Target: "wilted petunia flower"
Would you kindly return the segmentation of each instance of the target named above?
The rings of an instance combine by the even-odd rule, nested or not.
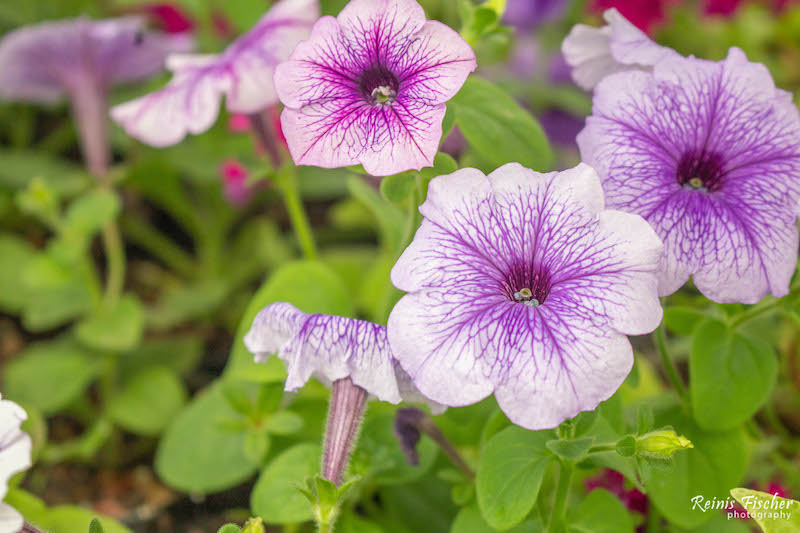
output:
[[[112,117],[132,136],[150,145],[161,147],[177,143],[190,133],[197,134],[208,130],[215,122],[219,113],[221,98],[225,95],[227,109],[234,113],[252,114],[260,111],[277,101],[273,80],[273,72],[276,65],[287,58],[297,43],[308,36],[312,25],[319,15],[318,0],[282,0],[274,5],[247,34],[240,37],[219,55],[171,55],[167,61],[167,68],[174,73],[172,80],[163,89],[112,108]]]
[[[800,200],[800,116],[789,93],[776,88],[765,66],[749,62],[742,51],[733,47],[724,61],[716,62],[692,58],[669,59],[657,64],[653,72],[631,72],[613,75],[599,84],[594,95],[593,113],[577,140],[583,160],[595,167],[601,177],[609,207],[643,215],[665,243],[666,257],[659,276],[659,294],[668,296],[693,276],[696,287],[707,297],[718,302],[756,303],[769,292],[777,297],[787,294],[798,256],[797,218]]]
[[[328,385],[336,381],[349,377],[355,384],[381,400],[397,404],[403,399],[416,393],[409,386],[406,373],[396,363],[386,338],[386,327],[366,321],[337,316],[304,313],[289,303],[279,302],[267,306],[257,315],[250,330],[244,338],[245,345],[258,362],[264,362],[271,354],[276,354],[287,366],[286,390],[296,391],[313,376]]]
[[[594,170],[583,164],[567,171],[541,174],[511,162],[486,176],[476,169],[462,169],[450,175],[437,177],[430,183],[427,199],[420,209],[425,218],[414,239],[391,271],[392,284],[408,293],[397,304],[389,317],[388,336],[393,352],[423,394],[447,406],[471,405],[494,392],[500,407],[513,422],[528,429],[551,428],[610,397],[630,371],[634,356],[626,335],[646,334],[656,328],[663,316],[656,293],[656,275],[663,248],[650,226],[639,216],[604,209],[602,188]]]
[[[632,24],[614,8],[604,11],[604,18],[608,24],[600,29],[582,24],[576,24],[562,43],[562,52],[566,61],[572,68],[572,76],[576,84],[587,90],[593,89],[604,77],[618,72],[649,69],[662,59],[681,56],[670,48],[661,46],[652,41],[646,34]]]
[[[250,330],[243,339],[248,350],[255,355],[256,362],[262,362],[274,352],[287,365],[286,390],[294,391],[300,388],[313,376],[332,388],[329,418],[327,424],[323,465],[324,477],[339,484],[360,423],[368,393],[390,403],[398,403],[403,399],[410,402],[424,402],[429,404],[434,412],[441,412],[444,408],[419,394],[407,375],[392,356],[386,336],[386,327],[377,324],[345,317],[304,313],[288,303],[278,302],[267,306],[257,315]]]
[[[431,165],[440,141],[446,102],[455,95],[477,63],[471,47],[453,30],[438,21],[426,21],[423,9],[415,0],[352,0],[337,17],[323,17],[315,25],[310,39],[297,46],[290,59],[276,69],[275,82],[279,97],[286,107],[282,115],[283,132],[295,163],[330,168],[361,164],[370,175],[383,176]]]
[[[43,23],[14,30],[0,40],[0,99],[52,103],[66,96],[70,100],[81,139],[81,145],[89,170],[96,175],[106,174],[109,158],[107,124],[107,93],[110,85],[140,80],[158,72],[164,67],[164,59],[169,52],[189,49],[192,40],[182,33],[174,36],[146,31],[144,20],[137,16],[96,21],[82,18]]]
[[[11,401],[5,400],[0,395],[0,531],[9,532],[19,531],[23,525],[22,516],[9,505],[2,502],[8,491],[8,482],[13,475],[26,469],[31,466],[31,450],[32,446],[30,437],[20,429],[21,424],[26,420],[27,416],[24,410],[19,406]]]

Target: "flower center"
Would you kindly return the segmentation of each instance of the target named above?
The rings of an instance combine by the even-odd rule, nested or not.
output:
[[[375,106],[391,105],[395,101],[399,87],[399,82],[392,72],[382,65],[376,65],[364,71],[359,80],[359,87],[362,93],[369,103]]]
[[[705,192],[714,192],[719,190],[723,183],[724,170],[721,156],[715,152],[708,152],[704,150],[699,152],[695,151],[689,151],[684,154],[679,161],[676,172],[676,176],[678,183],[687,189]]]
[[[530,307],[538,307],[545,303],[551,288],[550,276],[545,268],[535,264],[533,265],[520,265],[513,267],[507,276],[503,288],[504,292],[509,299],[514,302],[523,304]]]

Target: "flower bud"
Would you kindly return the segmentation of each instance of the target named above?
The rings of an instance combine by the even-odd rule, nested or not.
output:
[[[677,434],[673,429],[663,429],[650,432],[637,438],[636,443],[636,452],[640,455],[648,457],[664,459],[669,458],[677,451],[694,447],[692,443],[686,438]]]
[[[260,517],[250,518],[245,524],[242,533],[266,533],[265,527],[263,521]]]

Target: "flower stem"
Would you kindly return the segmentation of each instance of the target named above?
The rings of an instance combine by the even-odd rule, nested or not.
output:
[[[285,204],[296,236],[299,242],[303,254],[306,259],[313,260],[317,258],[317,251],[310,223],[301,199],[299,193],[296,176],[296,168],[288,163],[282,167],[276,176],[277,184],[284,198]]]
[[[324,440],[324,448],[322,474],[325,478],[337,485],[341,483],[343,473],[348,463],[350,454],[354,446],[363,416],[366,403],[367,393],[364,389],[354,384],[349,377],[337,380],[333,383],[327,425]]]
[[[105,293],[105,303],[110,309],[116,302],[123,291],[126,265],[125,255],[121,236],[118,225],[115,221],[111,221],[102,228],[102,236],[107,262],[107,273]]]
[[[426,435],[434,441],[456,467],[463,472],[468,479],[474,480],[475,474],[456,449],[427,413],[420,409],[412,407],[398,409],[395,414],[394,433],[407,457],[410,464],[417,465],[419,460],[416,447],[421,433]]]
[[[556,493],[547,533],[561,533],[564,529],[566,510],[566,503],[573,471],[574,467],[573,462],[562,460],[559,464],[559,476],[556,489]]]
[[[108,128],[106,88],[90,80],[79,78],[69,90],[73,112],[79,135],[82,153],[88,170],[97,180],[100,187],[114,189],[108,174],[111,156]],[[107,261],[107,275],[105,293],[105,303],[110,306],[116,302],[123,289],[125,273],[125,255],[119,228],[116,221],[110,221],[102,229],[102,239]]]
[[[669,354],[666,344],[663,324],[658,327],[654,333],[654,340],[666,372],[676,391],[683,402],[687,404],[688,400],[686,389]]]

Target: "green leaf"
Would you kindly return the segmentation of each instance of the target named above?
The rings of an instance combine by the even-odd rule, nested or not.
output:
[[[476,76],[470,76],[460,91],[447,105],[454,109],[457,125],[472,148],[493,167],[488,171],[511,162],[518,162],[526,167],[541,171],[549,170],[553,162],[553,155],[544,132],[534,118],[508,94],[488,81]]]
[[[578,462],[583,458],[594,443],[594,437],[587,437],[571,440],[558,439],[547,441],[546,446],[552,453],[560,457],[571,461]]]
[[[553,431],[528,431],[518,427],[509,427],[498,433],[490,440],[482,451],[476,481],[477,498],[482,515],[488,524],[497,529],[507,529],[521,522],[530,511],[536,501],[548,463],[552,456],[546,446],[547,442],[553,438]]]
[[[730,491],[733,496],[758,524],[764,533],[800,533],[800,502],[794,500],[778,497],[771,494],[744,488],[736,488]]]
[[[24,306],[22,314],[22,322],[27,330],[35,332],[48,330],[62,325],[91,311],[93,304],[93,299],[88,287],[75,271],[67,273],[65,278],[37,279],[37,283],[43,283],[33,290]],[[23,280],[29,288],[33,288],[29,282],[33,280],[27,277]],[[46,287],[44,285],[51,282],[54,284]],[[56,275],[55,270],[50,273]]]
[[[88,354],[86,350],[69,341],[57,341],[33,343],[8,364],[4,371],[4,380],[3,393],[18,402],[31,405],[47,415],[56,413],[66,407],[80,396],[88,385],[98,374],[99,368],[96,360]]]
[[[450,533],[493,533],[497,530],[489,526],[483,518],[476,505],[472,505],[461,509],[452,524]],[[506,531],[509,533],[539,533],[543,531],[542,524],[538,521],[526,521]]]
[[[749,419],[766,401],[775,383],[777,374],[777,363],[775,354],[767,343],[743,336],[727,328],[724,323],[714,320],[708,320],[699,327],[691,346],[689,362],[690,374],[690,389],[694,415],[699,425],[707,429],[730,429]]]
[[[267,455],[270,445],[270,439],[267,433],[261,429],[251,428],[246,433],[244,448],[245,454],[253,463],[261,464]]]
[[[253,355],[248,352],[243,343],[242,339],[251,326],[254,318],[266,305],[280,301],[292,303],[304,312],[348,316],[352,316],[354,311],[351,298],[344,283],[326,266],[317,262],[300,261],[287,264],[272,274],[268,280],[256,293],[251,300],[238,326],[232,352],[225,373],[225,377],[252,382],[277,382],[286,378],[282,363],[274,357],[266,364],[257,364],[253,362]]]
[[[48,181],[48,186],[52,188],[60,195],[68,195],[73,194],[91,183],[91,178],[80,166],[71,162],[53,157],[41,150],[15,150],[1,149],[0,154],[0,159],[3,163],[0,167],[0,188],[15,189],[25,188],[33,177],[40,177]]]
[[[0,234],[0,311],[11,313],[17,313],[22,310],[25,304],[31,296],[31,291],[25,284],[21,283],[20,274],[27,269],[27,265],[35,255],[33,247],[25,241],[11,234]]]
[[[230,524],[225,524],[221,527],[218,529],[217,533],[241,533],[242,530],[235,524],[228,523]]]
[[[615,448],[617,453],[621,456],[625,457],[629,457],[633,456],[636,452],[636,438],[632,435],[627,435],[621,439],[617,442]]]
[[[166,338],[148,340],[133,350],[122,355],[120,361],[123,373],[132,374],[151,366],[161,365],[169,368],[181,375],[185,375],[193,370],[202,357],[204,348],[202,339],[193,335],[176,335]]]
[[[394,425],[394,416],[387,413],[369,413],[363,425],[359,441],[352,457],[350,470],[354,473],[368,479],[373,482],[384,485],[407,483],[422,477],[431,469],[435,461],[438,449],[431,439],[423,437],[418,444],[419,464],[415,466],[409,465],[406,457],[399,445],[393,431]]]
[[[125,384],[120,392],[112,398],[108,406],[108,414],[116,424],[136,434],[154,436],[160,434],[169,424],[185,404],[187,396],[183,383],[173,371],[163,367],[151,367],[134,376]]]
[[[691,498],[701,494],[704,498],[724,500],[731,489],[736,487],[744,474],[748,460],[748,449],[742,429],[713,432],[707,431],[697,426],[693,420],[683,415],[680,408],[675,407],[656,419],[658,424],[672,426],[679,434],[684,435],[693,443],[694,448],[677,454],[668,462],[666,467],[658,469],[653,468],[643,472],[644,483],[649,498],[667,520],[686,529],[698,527],[711,518],[713,514],[692,508]]]
[[[86,533],[92,521],[97,519],[97,513],[80,507],[68,505],[61,505],[50,508],[42,508],[33,514],[25,514],[26,518],[43,530],[58,533]],[[101,517],[103,532],[108,533],[132,533],[129,529],[113,519],[106,517]]]
[[[277,435],[290,435],[296,433],[302,429],[304,425],[303,417],[291,411],[283,410],[275,413],[268,418],[266,422],[266,428],[269,433]]]
[[[148,326],[154,329],[165,330],[186,322],[206,317],[210,315],[222,305],[229,293],[229,287],[226,281],[221,279],[210,279],[188,284],[171,287],[164,292],[156,306],[148,310],[146,317]]]
[[[304,486],[306,477],[314,476],[320,470],[320,448],[317,444],[303,443],[289,448],[273,459],[264,470],[255,485],[251,497],[251,507],[256,514],[264,519],[267,524],[289,524],[309,520],[312,516],[312,509],[305,496],[294,487],[294,485]]]
[[[395,204],[403,205],[413,192],[416,186],[417,172],[411,171],[385,177],[380,184],[380,192],[384,199]]]
[[[356,514],[355,512],[344,510],[341,516],[337,521],[336,526],[336,533],[384,533],[382,529],[378,525],[368,521]]]
[[[220,381],[194,397],[192,401],[170,424],[160,442],[156,453],[155,466],[160,477],[169,485],[185,492],[199,492],[206,493],[223,490],[236,485],[250,477],[260,465],[246,456],[244,444],[246,434],[245,430],[231,431],[224,427],[223,420],[240,417],[230,408],[222,393]]]
[[[86,318],[77,325],[75,332],[77,338],[87,346],[101,351],[106,350],[114,352],[126,351],[135,348],[140,342],[144,327],[144,313],[141,303],[134,295],[123,295],[112,308],[102,308],[96,313]]]
[[[690,307],[680,307],[675,306],[671,307],[667,307],[664,312],[664,324],[668,329],[676,334],[689,337],[694,333],[697,328],[703,321],[706,315],[704,312]]]
[[[86,242],[117,216],[121,207],[119,199],[112,191],[104,189],[96,189],[79,197],[68,207],[63,220],[61,229],[62,233],[67,240],[77,240],[81,242]]]
[[[93,518],[89,525],[89,533],[104,533],[104,529],[99,519],[95,517],[96,518]]]
[[[568,532],[573,533],[634,533],[634,524],[632,518],[620,500],[615,496],[603,489],[598,489],[590,492],[583,500],[578,507],[569,517]]]

